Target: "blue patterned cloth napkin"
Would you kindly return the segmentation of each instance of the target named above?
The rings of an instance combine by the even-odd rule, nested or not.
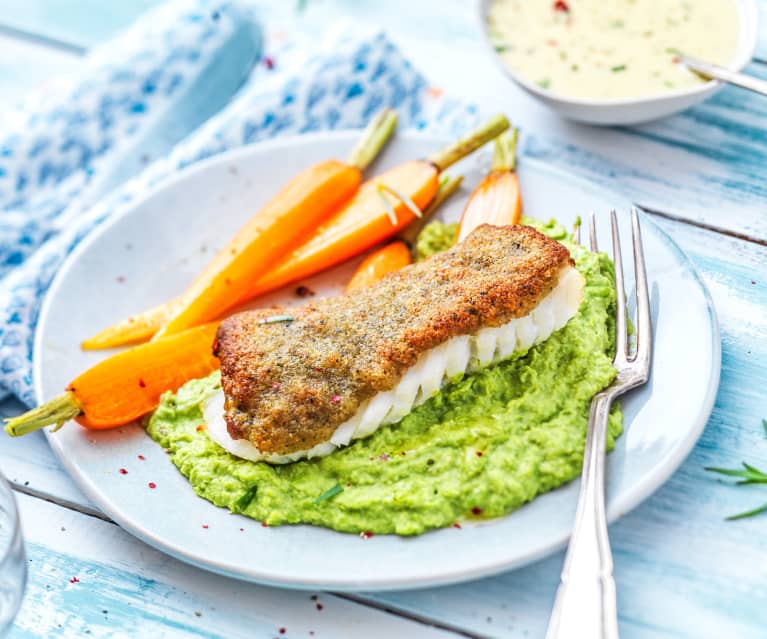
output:
[[[323,44],[311,38],[296,36],[271,45],[259,64],[253,67],[260,47],[260,35],[249,13],[228,2],[176,2],[140,20],[128,33],[93,53],[81,78],[72,87],[27,108],[23,124],[0,132],[0,333],[0,387],[30,406],[35,403],[31,373],[34,333],[42,298],[67,255],[95,226],[129,208],[134,199],[183,168],[224,151],[277,136],[321,130],[363,127],[374,112],[386,106],[397,108],[401,126],[450,132],[464,129],[478,119],[474,108],[440,97],[382,34],[332,37]],[[247,74],[247,78],[233,99],[228,99]],[[176,142],[204,120],[195,132]]]

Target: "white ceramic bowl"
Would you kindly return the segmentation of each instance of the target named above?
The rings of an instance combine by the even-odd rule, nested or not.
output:
[[[625,125],[636,124],[665,117],[683,110],[706,99],[720,89],[723,83],[716,81],[710,81],[695,87],[677,90],[648,97],[601,100],[591,100],[567,97],[542,88],[509,69],[496,52],[489,34],[487,16],[492,0],[480,0],[479,4],[481,28],[490,51],[505,73],[523,89],[566,118],[597,125]],[[739,71],[751,61],[756,47],[758,28],[758,11],[756,0],[735,0],[740,22],[738,47],[734,59],[729,68]]]

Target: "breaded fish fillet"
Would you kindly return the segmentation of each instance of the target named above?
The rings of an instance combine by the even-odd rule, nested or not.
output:
[[[370,287],[345,296],[323,299],[299,309],[244,312],[226,319],[218,329],[216,351],[220,359],[223,392],[210,401],[205,412],[210,436],[235,455],[281,463],[308,456],[324,455],[354,439],[371,434],[382,424],[395,422],[437,392],[448,379],[496,362],[540,342],[562,326],[576,313],[582,297],[583,281],[564,246],[529,227],[483,225],[454,248],[392,274]]]

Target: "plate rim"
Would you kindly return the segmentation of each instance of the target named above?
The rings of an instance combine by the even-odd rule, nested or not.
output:
[[[490,576],[526,565],[551,554],[565,546],[570,536],[570,531],[522,557],[489,561],[476,566],[453,569],[447,567],[436,574],[395,578],[368,576],[363,581],[335,580],[331,576],[321,579],[303,579],[222,564],[213,559],[203,557],[167,542],[127,516],[123,516],[118,506],[101,497],[90,478],[69,462],[66,450],[46,428],[45,436],[54,454],[77,486],[91,502],[125,531],[163,553],[207,571],[249,582],[284,588],[303,590],[321,589],[345,592],[405,590],[454,584]],[[43,340],[51,305],[71,266],[116,223],[131,214],[156,194],[215,165],[224,164],[253,153],[262,153],[274,147],[291,147],[314,141],[352,139],[358,135],[358,129],[344,129],[277,138],[228,150],[189,166],[160,181],[135,198],[130,204],[83,239],[64,261],[44,297],[35,333],[33,357],[33,390],[38,403],[43,402]],[[644,212],[640,214],[642,224],[649,224],[691,275],[702,292],[706,304],[711,335],[711,353],[712,365],[704,398],[693,423],[677,447],[660,460],[654,473],[641,477],[625,497],[615,499],[607,511],[608,523],[612,523],[641,504],[664,484],[689,455],[700,437],[714,407],[721,373],[721,342],[718,318],[709,290],[691,260],[666,232]],[[615,190],[571,174],[540,160],[523,156],[519,172],[524,172],[529,167],[534,171],[544,173],[604,199],[606,194],[618,195],[620,200],[630,204],[630,200]],[[444,136],[422,131],[406,130],[397,135],[439,142],[446,140]]]

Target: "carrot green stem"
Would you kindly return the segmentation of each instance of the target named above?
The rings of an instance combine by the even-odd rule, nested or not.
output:
[[[52,424],[57,425],[54,430],[58,430],[65,423],[81,413],[81,408],[73,392],[67,391],[42,405],[15,417],[6,419],[5,429],[8,435],[15,437],[25,435]]]
[[[397,113],[392,109],[384,109],[373,118],[363,132],[362,136],[348,158],[348,164],[354,166],[364,171],[377,156],[391,137],[397,125]]]
[[[440,178],[439,189],[431,202],[424,210],[421,217],[414,220],[401,231],[397,236],[400,240],[404,242],[412,249],[415,245],[417,237],[431,216],[460,186],[464,177],[460,175],[454,177],[443,174]]]
[[[434,165],[438,170],[442,171],[482,146],[502,133],[509,128],[510,124],[507,118],[502,114],[498,114],[464,137],[456,141],[447,147],[429,156],[428,161]]]
[[[518,137],[518,128],[512,128],[511,130],[503,133],[496,138],[494,144],[494,152],[492,162],[491,169],[495,171],[514,171],[516,164],[516,149]]]

